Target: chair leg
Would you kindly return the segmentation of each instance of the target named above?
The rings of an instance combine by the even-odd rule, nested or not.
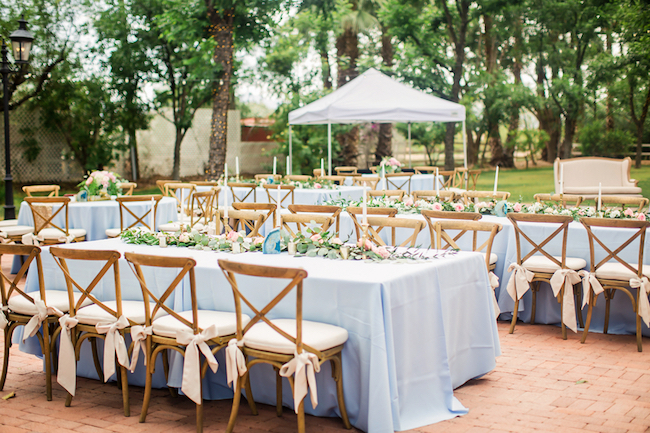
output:
[[[241,397],[241,387],[240,380],[248,381],[248,370],[242,377],[237,378],[231,411],[230,419],[227,426],[226,433],[232,433],[235,425],[239,408]]]
[[[540,281],[535,283],[531,284],[532,299],[531,316],[530,323],[531,325],[535,323],[536,309],[536,303],[537,291],[539,288]]]
[[[637,299],[635,311],[636,321],[636,332],[637,348],[638,352],[642,352],[642,333],[641,318],[638,313],[639,303],[641,296],[647,296],[642,288],[640,287],[637,292]]]
[[[152,345],[150,340],[147,340],[146,345],[146,350],[145,355],[147,358],[147,364],[145,368],[146,372],[145,390],[144,395],[141,413],[139,420],[140,423],[144,423],[146,419],[148,408],[150,401],[151,397],[152,381],[152,376],[155,363],[155,358],[149,355],[152,353]]]
[[[169,361],[168,350],[163,350],[162,352],[163,368],[165,376],[166,382],[170,381],[169,380]],[[178,392],[176,388],[167,387],[172,397],[178,397]]]
[[[510,334],[513,334],[517,320],[518,310],[519,303],[519,299],[518,298],[515,302],[514,308],[512,321],[511,324],[509,331]]]
[[[579,326],[584,328],[584,324],[582,312],[582,284],[578,283],[577,285],[574,285],[574,303],[576,307],[577,313],[577,317]]]
[[[197,433],[202,433],[203,431],[203,402],[200,404],[196,404],[196,415],[197,429]]]
[[[256,416],[258,415],[258,413],[254,399],[250,382],[250,376],[246,375],[244,385],[248,404],[252,414]]]
[[[46,321],[43,325],[42,329],[43,337],[43,353],[45,362],[46,378],[46,391],[47,401],[52,401],[52,364],[51,360],[52,360],[50,349],[51,349],[50,336],[50,330],[49,325]]]
[[[119,373],[118,373],[121,377],[121,382],[123,402],[124,416],[129,418],[130,414],[130,404],[129,391],[127,371],[125,367],[121,366],[117,369]]]
[[[10,326],[8,325],[4,330],[4,353],[2,371],[0,379],[0,390],[4,389],[7,373],[8,368],[9,356],[11,344],[11,331],[9,330]]]
[[[338,353],[334,358],[330,359],[330,362],[332,370],[332,375],[337,387],[337,398],[340,412],[344,425],[346,429],[351,429],[352,427],[350,423],[345,404],[344,394],[343,390],[342,373],[342,362],[341,353]]]
[[[298,409],[297,415],[298,429],[298,433],[305,433],[305,423],[304,402],[304,398],[300,403]],[[307,398],[307,396],[304,397]]]
[[[93,359],[94,363],[100,382],[104,382],[104,377],[99,358],[96,338],[89,338],[91,345]]]
[[[589,303],[586,321],[584,326],[583,333],[581,340],[581,343],[584,344],[586,340],[588,333],[592,316],[593,308],[595,301],[593,294],[593,292],[592,291],[589,295]]]
[[[283,402],[283,389],[282,378],[279,374],[279,369],[274,367],[275,372],[276,376],[276,415],[281,418],[283,410],[282,404]]]
[[[605,292],[606,307],[605,314],[605,318],[604,322],[603,333],[606,334],[608,333],[609,315],[610,311],[611,289],[608,291],[607,289]]]

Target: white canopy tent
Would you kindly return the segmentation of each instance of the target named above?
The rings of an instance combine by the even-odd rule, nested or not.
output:
[[[400,122],[409,124],[409,150],[410,148],[410,122],[462,122],[464,164],[467,168],[467,154],[465,130],[465,106],[427,94],[403,84],[374,69],[370,69],[358,77],[326,96],[303,107],[289,113],[289,158],[292,162],[292,143],[291,126],[299,124],[328,124],[328,174],[332,175],[331,124],[348,124],[372,122],[379,123],[391,123]]]

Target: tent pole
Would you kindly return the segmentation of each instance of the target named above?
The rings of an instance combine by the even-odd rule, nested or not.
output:
[[[408,136],[409,156],[409,168],[412,168],[412,158],[411,139],[411,124],[409,121],[408,126]]]
[[[292,126],[290,123],[289,128],[289,161],[290,163],[288,169],[289,174],[292,174]]]
[[[463,120],[462,125],[463,150],[464,154],[464,158],[465,178],[465,189],[467,190],[469,185],[468,184],[468,174],[467,167],[468,169],[467,160],[467,144],[466,137],[465,120]]]
[[[331,130],[331,123],[328,123],[328,175],[331,176],[332,174],[332,151]]]

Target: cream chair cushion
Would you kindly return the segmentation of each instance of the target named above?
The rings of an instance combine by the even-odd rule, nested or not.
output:
[[[17,219],[10,219],[8,220],[4,220],[0,221],[0,227],[6,227],[19,225]]]
[[[498,257],[495,253],[491,253],[490,255],[490,259],[489,264],[492,265],[492,264],[496,264],[498,260]],[[480,252],[485,258],[486,253],[484,252]]]
[[[29,233],[33,233],[35,227],[19,225],[15,225],[13,226],[8,226],[0,227],[0,237],[6,238],[14,236],[21,236]]]
[[[595,274],[597,278],[627,281],[638,276],[619,262],[609,262],[604,264],[596,270]],[[642,274],[650,278],[650,265],[643,265]],[[630,263],[633,268],[637,268],[639,265]]]
[[[121,230],[118,228],[111,228],[105,230],[105,233],[108,238],[112,238],[119,237]]]
[[[233,312],[226,312],[210,310],[198,310],[198,327],[205,329],[215,324],[217,328],[219,337],[235,333],[237,328],[236,321],[236,314]],[[152,325],[154,334],[166,337],[175,338],[178,330],[186,330],[190,329],[184,324],[171,315],[167,315],[153,321]],[[191,322],[192,320],[192,310],[177,313],[182,317]],[[249,316],[242,314],[242,326],[245,326],[250,320]]]
[[[69,305],[68,292],[65,290],[46,290],[45,293],[46,305],[49,307],[54,307],[65,313],[69,311]],[[38,311],[35,305],[21,295],[17,295],[10,298],[8,302],[9,308],[16,313],[28,315],[34,315],[38,313]],[[36,301],[41,299],[40,293],[39,291],[27,293]],[[75,291],[74,296],[75,302],[80,298],[81,294]],[[82,305],[87,305],[91,303],[90,299],[85,299]]]
[[[40,231],[37,235],[42,238],[48,240],[57,240],[65,237],[65,233],[55,228],[45,228]],[[86,237],[86,230],[82,229],[68,229],[69,234],[75,238]]]
[[[344,344],[348,338],[348,333],[346,329],[333,325],[317,322],[307,321],[303,320],[302,324],[303,342],[317,350],[322,351]],[[253,349],[286,354],[294,354],[296,345],[278,333],[265,323],[261,322],[254,325],[244,336],[244,342],[246,346]],[[292,336],[296,335],[296,319],[276,319],[270,321],[285,332]]]
[[[96,304],[92,304],[78,310],[76,317],[80,323],[91,325],[95,325],[99,323],[111,323],[117,320],[115,317]],[[139,324],[145,323],[145,311],[144,302],[140,301],[122,301],[122,314],[132,321]],[[117,311],[116,301],[107,301],[102,303],[113,311]],[[161,317],[167,314],[164,310],[159,310],[155,317]]]
[[[553,273],[561,268],[558,265],[546,257],[541,255],[534,255],[521,264],[527,269],[534,272]],[[580,270],[586,267],[586,261],[580,258],[566,257],[566,267],[575,270]],[[556,259],[561,262],[561,256],[552,256]]]

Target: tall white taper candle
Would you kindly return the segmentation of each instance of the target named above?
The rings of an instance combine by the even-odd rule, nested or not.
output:
[[[497,192],[498,182],[499,166],[497,165],[495,173],[494,185],[493,194],[496,194]]]
[[[280,209],[281,211],[281,189],[280,184],[278,184],[277,191],[277,196],[276,200],[277,202],[276,225],[279,229],[281,225]]]
[[[228,181],[227,172],[227,164],[225,164],[225,168],[224,173],[225,173],[224,180],[224,219],[228,221],[228,196],[227,185]]]
[[[321,176],[325,176],[324,164],[324,160],[322,157],[321,159]]]
[[[236,158],[236,178],[238,179],[240,174],[239,161],[238,155]]]
[[[155,228],[154,223],[155,223],[154,218],[154,207],[155,201],[153,197],[151,199],[150,219],[150,227],[152,232],[155,232]]]
[[[602,211],[601,210],[602,204],[601,200],[602,198],[602,193],[601,188],[602,190],[602,185],[599,181],[598,196],[598,212]]]
[[[436,168],[434,181],[436,193],[436,196],[439,196],[439,184],[438,182],[439,170],[437,166]]]
[[[363,187],[363,197],[362,216],[362,222],[367,225],[367,187],[365,184]]]
[[[273,167],[273,175],[275,176],[277,173],[277,156],[274,156]]]
[[[563,194],[564,180],[564,166],[562,163],[560,170],[560,186],[559,184],[560,190],[560,194]]]
[[[286,175],[290,175],[291,174],[290,159],[288,155],[286,157]]]

